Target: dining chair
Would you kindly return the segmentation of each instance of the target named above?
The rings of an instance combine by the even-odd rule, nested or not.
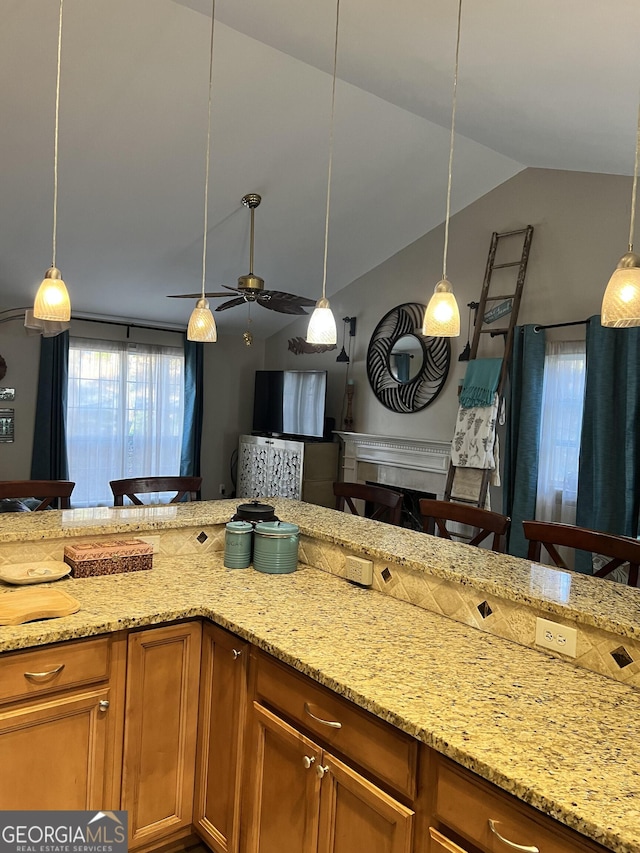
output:
[[[59,508],[64,509],[70,508],[70,497],[76,483],[64,480],[15,480],[13,481],[0,481],[0,500],[11,499],[30,499],[39,500],[38,504],[32,506],[26,505],[34,511],[40,511],[50,507],[53,501],[59,501]]]
[[[163,492],[177,492],[169,502],[174,503],[186,501],[197,500],[203,477],[159,476],[111,480],[110,485],[114,498],[114,506],[123,506],[125,496],[135,505],[143,505],[143,501],[136,495]]]
[[[453,541],[451,530],[447,528],[446,523],[451,522],[471,526],[477,531],[466,544],[478,546],[493,534],[493,538],[491,550],[498,552],[504,552],[505,536],[510,524],[510,518],[497,512],[451,501],[422,498],[419,502],[420,513],[423,521],[424,532],[439,536]]]
[[[528,559],[539,562],[543,545],[555,565],[564,569],[571,570],[558,552],[556,546],[563,546],[600,555],[610,559],[600,568],[594,572],[594,576],[606,577],[624,563],[629,563],[628,586],[637,586],[640,561],[640,541],[633,538],[610,534],[576,526],[553,522],[532,521],[523,521],[524,534],[529,542]]]
[[[403,494],[383,487],[352,482],[333,482],[333,491],[336,498],[336,509],[340,511],[348,510],[355,515],[363,515],[372,519],[382,521],[399,526],[401,522]],[[365,501],[365,513],[360,513],[354,502],[356,500]]]

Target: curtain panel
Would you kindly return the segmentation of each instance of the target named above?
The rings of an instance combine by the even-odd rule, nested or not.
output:
[[[204,343],[189,341],[185,335],[184,346],[184,419],[181,450],[180,471],[180,476],[200,476],[201,470],[201,456],[203,413],[203,365]]]
[[[66,435],[67,382],[68,374],[69,332],[65,331],[53,337],[41,338],[40,358],[31,470],[31,479],[65,480],[69,478]]]
[[[545,330],[536,331],[532,324],[515,328],[510,373],[510,385],[507,403],[506,442],[505,453],[503,493],[503,513],[512,518],[507,543],[507,552],[515,556],[527,557],[528,543],[523,532],[522,521],[535,518],[535,513],[539,458],[539,447],[546,339]]]

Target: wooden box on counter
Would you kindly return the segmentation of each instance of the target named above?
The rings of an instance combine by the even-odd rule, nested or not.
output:
[[[85,577],[106,575],[151,569],[153,557],[153,545],[139,539],[129,539],[104,542],[92,542],[66,545],[64,549],[64,561],[71,566],[71,574],[75,577]]]

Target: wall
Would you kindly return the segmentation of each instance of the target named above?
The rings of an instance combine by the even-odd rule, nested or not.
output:
[[[215,345],[205,345],[204,373],[205,395],[202,456],[203,498],[210,499],[219,496],[219,484],[223,484],[227,495],[231,494],[230,460],[239,432],[250,431],[251,426],[254,370],[263,367],[265,344],[256,341],[251,348],[245,346],[240,335],[220,337]],[[15,439],[13,443],[0,443],[0,479],[26,479],[30,477],[40,346],[40,336],[26,334],[22,319],[0,324],[0,353],[7,363],[7,374],[0,383],[1,387],[16,387],[16,403],[6,403],[6,407],[14,407],[16,411]],[[127,338],[127,327],[84,321],[73,321],[70,332],[74,335],[109,340],[123,340]],[[130,328],[129,339],[141,343],[182,346],[182,333]]]
[[[358,326],[349,374],[355,381],[354,411],[356,432],[450,441],[457,411],[457,386],[466,366],[456,361],[466,341],[468,302],[479,299],[492,231],[504,232],[532,224],[535,228],[519,323],[553,323],[584,319],[599,312],[604,288],[620,256],[626,251],[630,209],[631,179],[626,177],[534,169],[526,169],[451,218],[448,273],[461,307],[462,338],[452,340],[452,363],[446,385],[439,397],[423,411],[412,414],[395,414],[382,407],[368,386],[365,361],[369,338],[384,313],[404,302],[427,302],[442,272],[443,227],[436,228],[332,297],[330,279],[328,291],[339,328],[338,352],[342,341],[341,317],[356,315]],[[306,335],[307,320],[300,319],[266,342],[266,367],[270,369],[329,369],[328,413],[341,425],[346,366],[335,362],[336,353],[296,356],[287,351],[287,339]],[[584,336],[584,326],[560,330],[567,340]],[[519,250],[509,260],[519,259]],[[512,292],[515,286],[514,282],[505,292]]]

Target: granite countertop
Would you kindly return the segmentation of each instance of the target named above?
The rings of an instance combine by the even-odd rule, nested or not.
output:
[[[640,639],[640,590],[576,573],[546,568],[542,572],[538,565],[529,561],[429,536],[423,533],[376,522],[303,502],[273,498],[268,500],[280,518],[299,524],[301,533],[375,559],[392,560],[408,568],[467,585],[479,591],[538,608],[554,614],[624,636]],[[101,507],[87,510],[49,511],[34,513],[12,513],[0,515],[0,542],[6,543],[138,532],[227,523],[242,499],[236,499],[147,507]],[[563,583],[547,582],[562,576]]]
[[[220,551],[207,556],[155,557],[153,570],[99,578],[65,579],[57,583],[80,601],[83,609],[71,616],[0,629],[0,650],[15,649],[188,617],[208,617],[539,809],[619,853],[640,853],[640,756],[635,748],[640,695],[636,690],[376,592],[357,588],[320,570],[304,568],[290,575],[270,576],[247,570],[223,570]]]

